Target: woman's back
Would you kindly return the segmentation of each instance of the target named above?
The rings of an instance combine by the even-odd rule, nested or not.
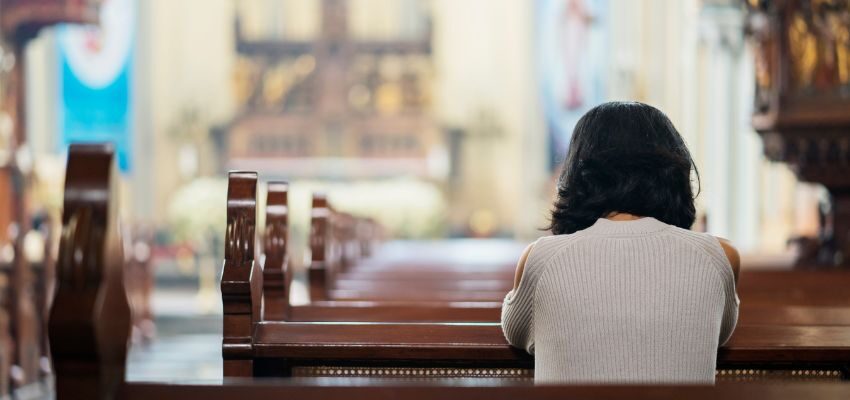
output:
[[[717,349],[731,334],[737,319],[737,301],[733,271],[720,243],[713,237],[668,225],[653,218],[644,218],[632,221],[612,221],[602,218],[588,228],[573,234],[547,237],[538,240],[527,260],[519,287],[506,298],[501,322],[507,338],[513,344],[535,353],[535,378],[539,382],[634,383],[674,382],[679,383],[713,383]]]

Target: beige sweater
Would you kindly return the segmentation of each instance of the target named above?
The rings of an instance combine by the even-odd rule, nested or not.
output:
[[[508,342],[535,355],[535,382],[588,383],[695,383],[710,384],[714,382],[717,348],[728,340],[736,325],[739,306],[732,269],[719,242],[712,236],[670,226],[651,217],[632,221],[613,221],[601,218],[592,226],[575,234],[544,237],[538,240],[528,257],[519,287],[506,296],[502,311],[502,328]]]

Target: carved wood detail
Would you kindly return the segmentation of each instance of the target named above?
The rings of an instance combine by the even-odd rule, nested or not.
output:
[[[263,278],[259,266],[255,261],[256,202],[257,196],[257,174],[253,172],[231,172],[229,176],[227,202],[227,227],[225,241],[225,255],[221,285],[223,308],[223,343],[224,377],[253,377],[253,354],[252,341],[253,325],[261,320],[261,309]]]
[[[804,265],[850,265],[850,194],[850,115],[847,111],[850,107],[850,0],[827,0],[819,1],[789,0],[783,1],[749,0],[744,2],[748,10],[746,30],[754,49],[756,73],[755,105],[752,121],[754,127],[762,137],[766,156],[771,160],[787,163],[801,180],[823,184],[829,190],[831,197],[830,211],[824,214],[819,238],[803,240],[804,256],[797,262]]]
[[[264,320],[287,320],[289,313],[289,289],[292,277],[287,251],[288,239],[288,184],[284,182],[269,182],[267,186],[266,219],[266,225],[263,238],[264,261],[263,272]]]
[[[330,216],[331,212],[325,193],[314,193],[312,198],[311,219],[309,238],[311,253],[311,263],[308,271],[310,297],[312,301],[327,299],[327,283],[332,281],[328,276],[329,249],[330,233]]]

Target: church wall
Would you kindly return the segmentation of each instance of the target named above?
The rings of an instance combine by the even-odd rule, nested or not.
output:
[[[454,203],[459,207],[451,217],[454,224],[463,224],[474,214],[491,213],[496,225],[525,237],[537,236],[545,221],[539,211],[547,182],[545,141],[537,95],[532,52],[533,2],[519,2],[507,0],[476,0],[460,2],[448,0],[433,1],[435,21],[434,42],[437,82],[437,115],[446,125],[463,127],[469,134],[461,159],[460,172],[466,187],[461,189]]]

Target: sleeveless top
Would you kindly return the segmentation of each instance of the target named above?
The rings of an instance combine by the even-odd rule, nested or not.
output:
[[[502,307],[502,328],[508,342],[535,355],[535,381],[539,383],[714,383],[718,347],[729,339],[736,325],[739,305],[732,268],[719,242],[712,236],[671,226],[652,218],[643,218],[632,221],[615,221],[600,219],[591,227],[573,234],[551,236],[538,239],[528,256],[519,286],[507,294]]]

